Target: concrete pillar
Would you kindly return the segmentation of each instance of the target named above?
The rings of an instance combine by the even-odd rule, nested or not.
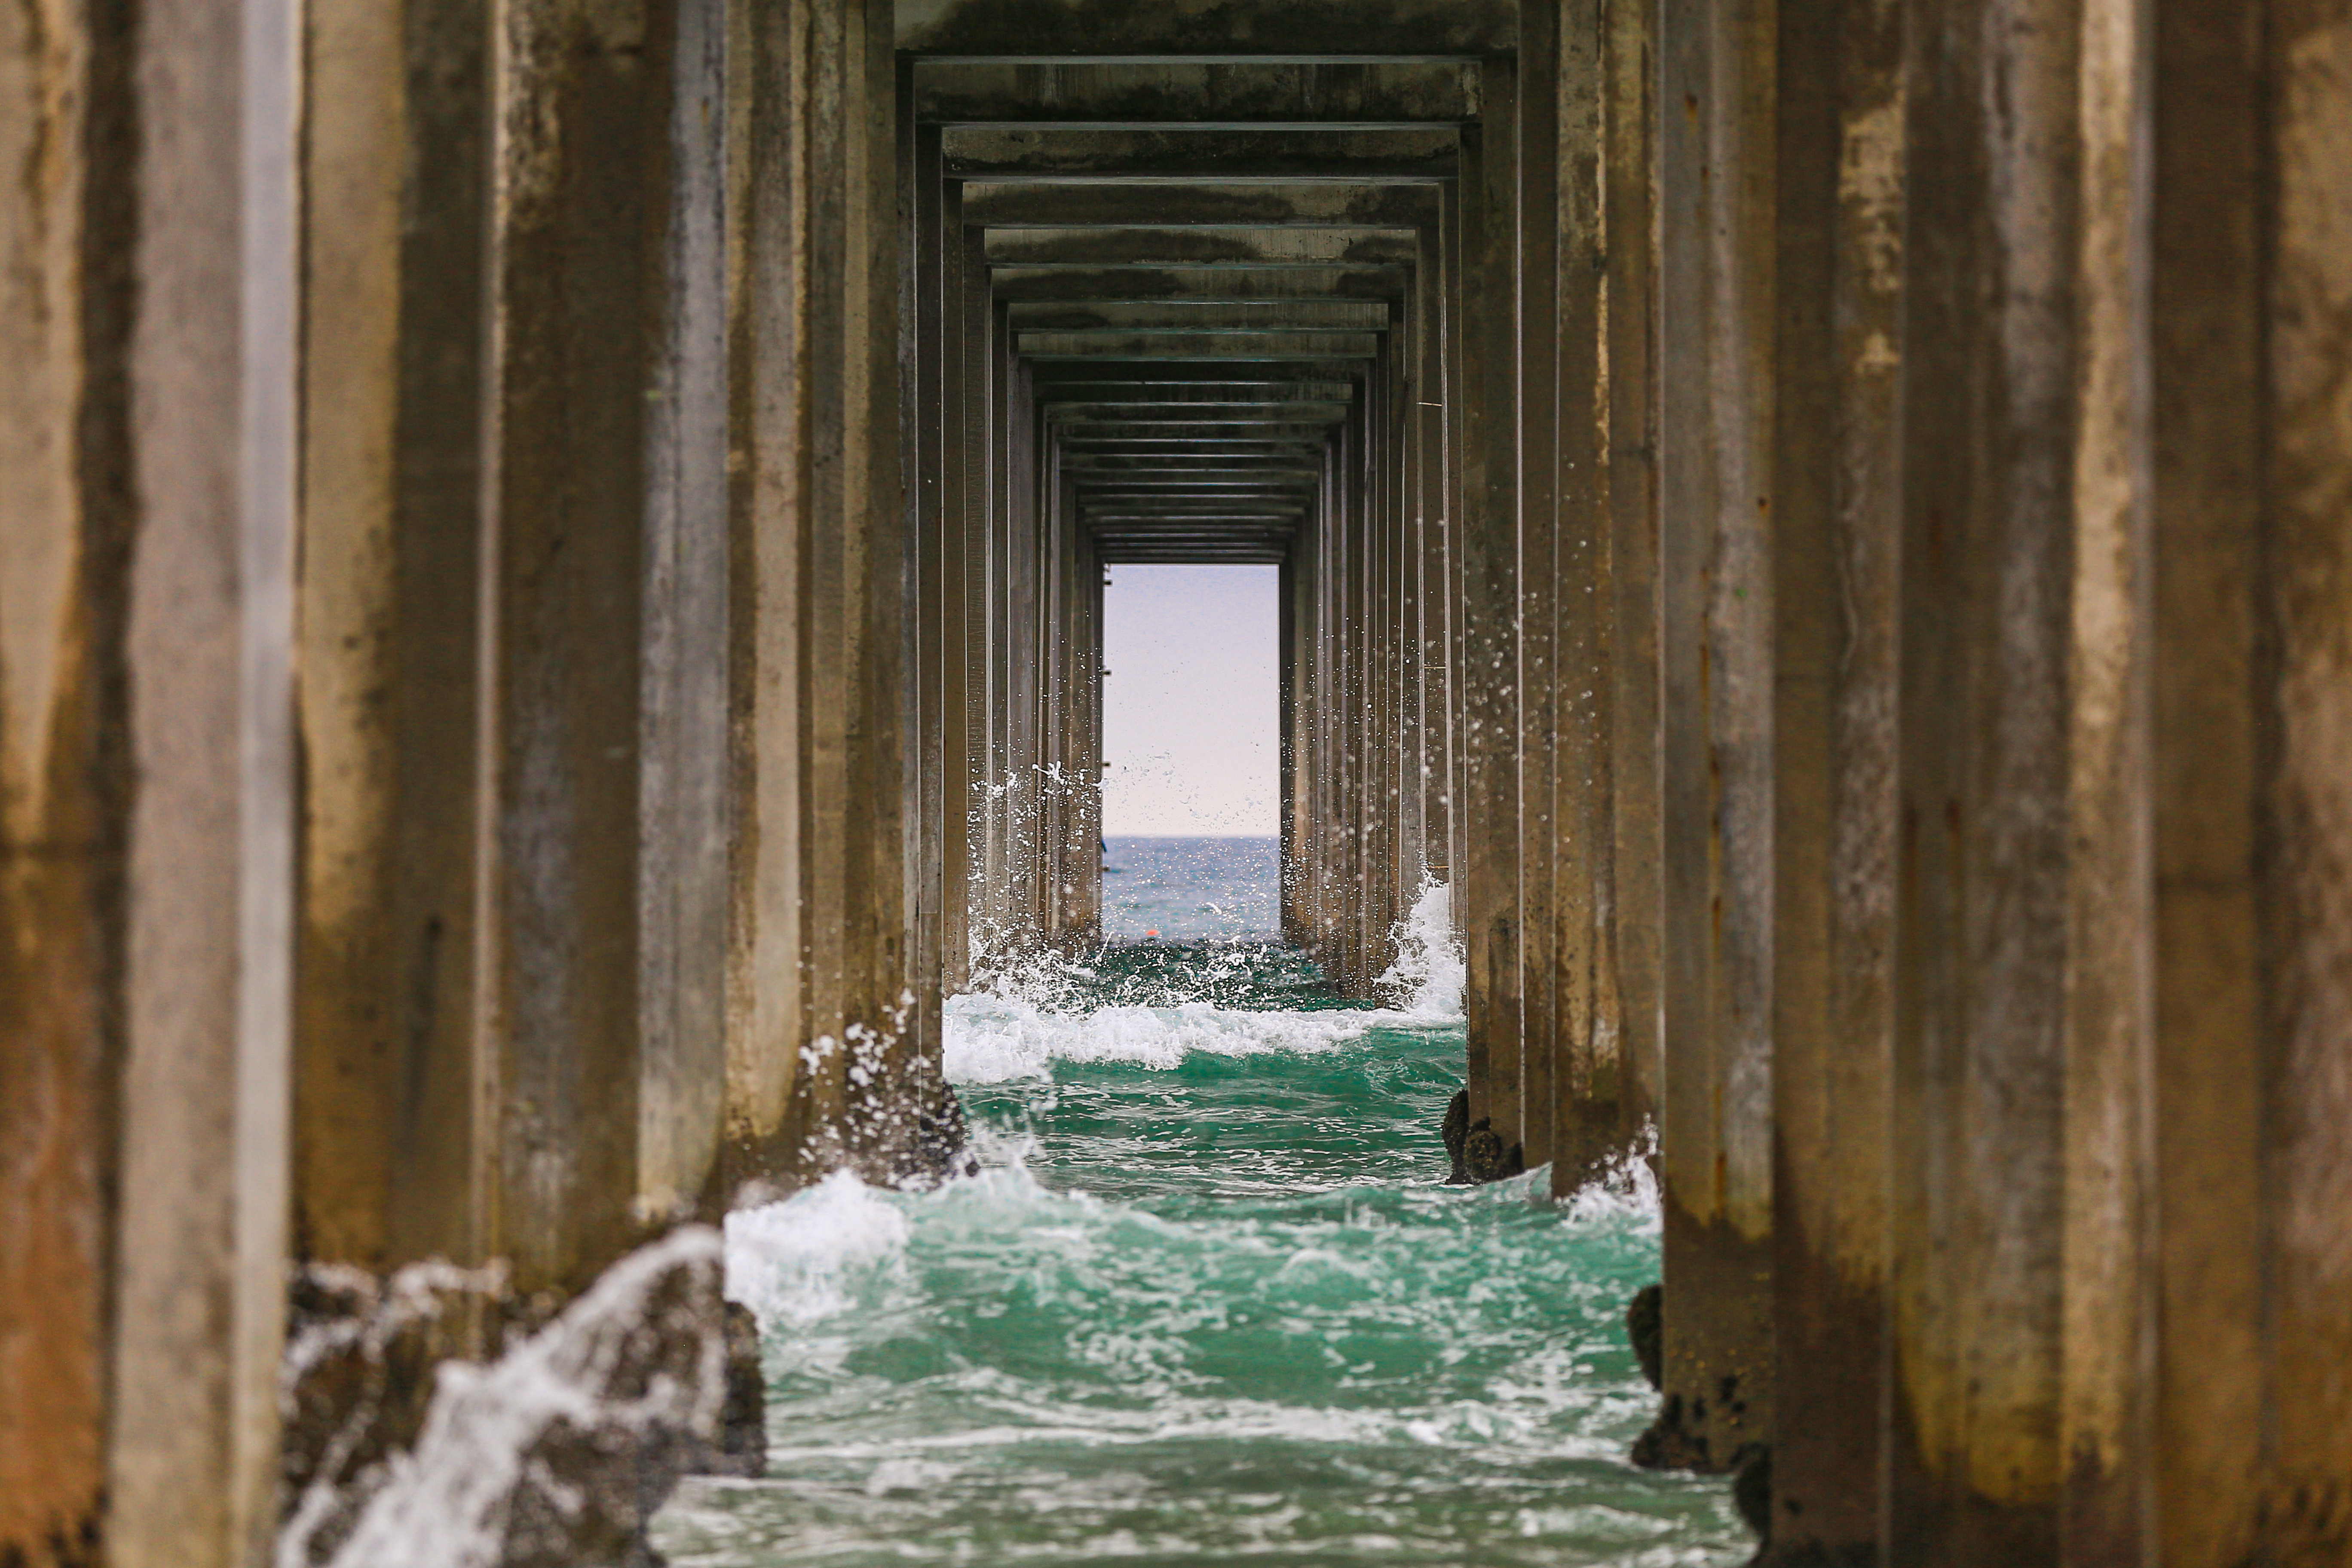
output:
[[[1777,1432],[1773,1439],[1773,1552],[1776,1560],[1876,1562],[1884,1510],[1885,1315],[1891,1253],[1893,969],[1895,949],[1898,548],[1901,528],[1904,131],[1900,9],[1864,3],[1783,8],[1780,33],[1779,205],[1774,669],[1774,1251]]]
[[[729,387],[725,205],[728,179],[725,126],[726,0],[678,0],[665,115],[646,133],[667,142],[647,459],[646,514],[645,662],[638,696],[642,763],[638,837],[640,1092],[635,1209],[641,1214],[685,1219],[711,1194],[725,1109],[727,992],[730,906]]]
[[[1410,303],[1413,374],[1408,416],[1416,458],[1408,572],[1414,594],[1412,634],[1417,640],[1413,701],[1418,741],[1412,763],[1420,814],[1421,875],[1445,881],[1452,871],[1454,728],[1451,720],[1452,592],[1449,566],[1448,496],[1454,466],[1449,433],[1444,246],[1441,226],[1429,226],[1421,231]]]
[[[386,7],[321,3],[308,11],[303,444],[299,573],[299,711],[304,760],[295,1079],[294,1246],[299,1256],[381,1270],[428,1256],[477,1260],[485,1243],[487,1152],[476,975],[483,772],[480,746],[486,301],[490,142],[488,17],[473,4]]]
[[[939,128],[917,121],[913,62],[901,58],[896,63],[896,139],[901,217],[899,416],[910,612],[900,622],[908,673],[906,877],[912,938],[909,963],[919,996],[939,996],[947,967],[945,751],[949,728],[944,705],[963,650],[950,638],[949,595],[960,592],[960,551],[950,547],[948,454],[950,294],[959,291],[949,261],[950,247],[961,248],[961,185],[940,178],[942,150]],[[910,1020],[921,1036],[935,1028],[937,1021],[920,1007]]]
[[[1479,181],[1476,139],[1465,132],[1459,177],[1442,187],[1438,242],[1442,284],[1436,295],[1443,311],[1441,344],[1443,441],[1446,454],[1440,515],[1439,560],[1445,605],[1444,706],[1449,740],[1447,773],[1449,895],[1456,931],[1464,931],[1468,867],[1468,733],[1465,717],[1468,642],[1465,549],[1469,466],[1465,443],[1469,398],[1465,384],[1466,291],[1464,215],[1473,181]],[[1475,1039],[1465,1072],[1475,1081],[1483,1073]]]
[[[1670,0],[1661,14],[1659,374],[1663,710],[1662,986],[1664,1064],[1659,1114],[1664,1212],[1664,1412],[1636,1452],[1643,1462],[1719,1471],[1770,1437],[1771,1047],[1773,109],[1775,5],[1769,0],[1699,5]]]
[[[1562,752],[1563,685],[1582,682],[1561,662],[1562,533],[1574,528],[1572,477],[1563,472],[1561,424],[1584,389],[1562,385],[1562,252],[1560,6],[1538,1],[1523,6],[1513,116],[1507,132],[1516,138],[1517,321],[1516,332],[1518,487],[1515,622],[1517,647],[1514,732],[1518,795],[1516,839],[1520,921],[1521,1131],[1527,1164],[1549,1163],[1555,1148],[1557,1076],[1569,1047],[1564,1030],[1581,974],[1573,973],[1583,944],[1562,929],[1573,918],[1560,885],[1562,850],[1570,856],[1571,883],[1581,842],[1568,842],[1557,793]]]
[[[1609,716],[1600,766],[1608,806],[1606,875],[1598,872],[1602,997],[1612,996],[1627,1079],[1624,1124],[1636,1129],[1654,1115],[1663,1079],[1660,958],[1661,852],[1661,703],[1656,322],[1655,6],[1647,0],[1608,0],[1601,12],[1601,223],[1603,246],[1603,464],[1608,604],[1604,606]]]
[[[2344,244],[2347,20],[2340,7],[2291,3],[2252,8],[2179,1],[2156,6],[2151,285],[2154,497],[2156,1160],[2159,1283],[2153,1487],[2162,1561],[2183,1565],[2340,1560],[2352,1501],[2352,1381],[2345,1373],[2352,1300],[2347,1173],[2346,971],[2347,650],[2352,650],[2352,533],[2343,499],[2347,465],[2341,327],[2352,292]]]
[[[283,1321],[293,864],[292,585],[296,411],[296,16],[280,6],[197,4],[148,12],[72,6],[0,21],[0,153],[17,174],[0,195],[0,1557],[30,1563],[238,1565],[259,1555],[276,1521],[278,1359]]]
[[[737,321],[735,383],[738,550],[758,571],[756,616],[735,629],[740,665],[752,670],[753,720],[737,724],[739,812],[756,804],[758,834],[738,828],[737,855],[754,857],[755,872],[738,871],[734,964],[752,990],[749,1008],[739,998],[730,1064],[740,1100],[733,1125],[761,1155],[761,1175],[793,1175],[844,1163],[879,1175],[905,1163],[931,1085],[921,1054],[935,999],[917,993],[908,941],[903,815],[905,521],[899,488],[897,302],[899,283],[888,16],[863,0],[813,0],[751,14],[740,92],[742,183]]]
[[[1517,636],[1518,519],[1516,394],[1517,203],[1515,66],[1496,59],[1486,66],[1482,85],[1482,123],[1475,137],[1465,130],[1463,147],[1464,452],[1461,656],[1465,863],[1457,879],[1457,918],[1465,943],[1470,1113],[1474,1121],[1489,1118],[1507,1150],[1523,1140],[1517,715],[1521,691]]]
[[[497,519],[489,572],[494,668],[488,708],[493,913],[482,937],[499,1097],[494,1250],[510,1258],[521,1288],[576,1289],[654,1222],[692,1207],[709,1177],[721,1118],[724,869],[719,834],[727,607],[721,470],[719,174],[699,125],[719,122],[720,16],[699,0],[596,12],[553,0],[505,14],[491,274],[495,446],[488,487]]]
[[[2132,16],[2119,7],[2053,4],[2025,6],[1994,28],[1982,5],[1933,5],[1913,15],[1912,58],[1940,61],[1908,81],[1900,784],[1894,1075],[1895,1206],[1890,1559],[1898,1563],[2144,1561],[2141,1457],[2148,976],[2146,460],[2139,396],[2141,218],[2131,142],[2143,108]]]
[[[1550,1059],[1549,1115],[1530,1112],[1528,1162],[1551,1161],[1555,1193],[1571,1194],[1629,1146],[1638,1131],[1623,1092],[1623,1043],[1608,963],[1608,876],[1613,836],[1606,752],[1614,693],[1606,626],[1610,594],[1606,481],[1601,456],[1607,426],[1603,366],[1606,253],[1601,206],[1602,58],[1600,12],[1532,5],[1522,10],[1522,58],[1530,61],[1522,140],[1527,160],[1549,163],[1551,173],[1528,182],[1525,319],[1541,327],[1521,334],[1528,402],[1523,565],[1535,590],[1522,593],[1524,626],[1548,610],[1550,678],[1536,679],[1531,631],[1528,685],[1543,720],[1525,725],[1548,739],[1549,784],[1522,773],[1547,809],[1528,820],[1528,856],[1547,865],[1550,889],[1550,1025],[1529,1035]]]
[[[788,523],[805,505],[798,420],[795,319],[782,307],[799,280],[798,205],[789,199],[796,145],[790,130],[794,58],[787,14],[736,0],[728,8],[728,239],[730,428],[731,882],[727,1037],[726,1184],[730,1199],[743,1185],[792,1169],[801,1126],[793,1103],[804,1034],[802,887],[804,767],[802,755],[803,562],[799,540]]]

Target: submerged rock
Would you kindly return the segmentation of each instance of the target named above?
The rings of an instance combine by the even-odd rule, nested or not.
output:
[[[1770,1545],[1772,1500],[1773,1495],[1771,1457],[1769,1446],[1757,1443],[1738,1465],[1733,1476],[1732,1488],[1735,1508],[1763,1545]]]
[[[732,1300],[724,1303],[725,1393],[717,1441],[690,1456],[688,1472],[758,1479],[766,1473],[765,1389],[758,1321],[749,1307]]]
[[[1465,1140],[1465,1163],[1470,1181],[1482,1184],[1525,1173],[1524,1146],[1515,1143],[1506,1147],[1499,1132],[1492,1129],[1490,1118],[1482,1118],[1471,1127]]]
[[[1465,1145],[1469,1126],[1469,1098],[1466,1087],[1455,1094],[1449,1102],[1441,1124],[1441,1138],[1452,1164],[1447,1184],[1469,1184],[1470,1179],[1465,1163]]]
[[[1626,1321],[1629,1337],[1638,1365],[1653,1390],[1663,1390],[1663,1285],[1655,1282],[1638,1291],[1627,1308]]]
[[[299,1327],[288,1370],[290,1503],[278,1545],[277,1568],[643,1568],[653,1562],[644,1527],[690,1464],[726,1447],[730,1393],[728,1318],[721,1301],[722,1245],[715,1229],[688,1226],[621,1259],[542,1328],[512,1333],[505,1352],[488,1364],[452,1358],[409,1377],[403,1359],[449,1347],[463,1319],[506,1306],[478,1275],[452,1289],[413,1289],[405,1269],[371,1303],[355,1287],[341,1323],[319,1314]]]

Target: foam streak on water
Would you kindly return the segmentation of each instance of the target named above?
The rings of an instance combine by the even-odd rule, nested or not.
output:
[[[728,1224],[729,1290],[761,1316],[771,1388],[771,1479],[690,1483],[662,1520],[656,1542],[679,1568],[924,1563],[1461,1565],[1727,1563],[1748,1548],[1719,1482],[1640,1474],[1622,1457],[1654,1408],[1623,1338],[1623,1303],[1656,1273],[1655,1202],[1631,1177],[1561,1206],[1540,1200],[1546,1172],[1478,1190],[1450,1188],[1434,1127],[1461,1074],[1460,968],[1435,887],[1405,922],[1391,1009],[1341,1004],[1295,955],[1258,943],[1121,948],[1000,982],[950,1005],[948,1061],[982,1139],[983,1173],[929,1194],[884,1193],[845,1176]]]

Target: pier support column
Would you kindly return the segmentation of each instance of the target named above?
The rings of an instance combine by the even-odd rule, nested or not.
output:
[[[2352,111],[2352,23],[2338,5],[2168,1],[2156,6],[2153,256],[2155,635],[2156,1160],[2161,1281],[2154,1483],[2162,1561],[2186,1568],[2341,1561],[2352,1516],[2352,1085],[2346,1049],[2352,1016],[2352,517],[2344,483],[2352,465],[2343,388],[2352,274],[2341,230],[2352,178],[2341,132]]]
[[[308,11],[299,698],[304,766],[297,981],[293,1223],[297,1256],[381,1271],[428,1256],[471,1263],[484,1256],[491,1107],[485,1104],[477,972],[484,800],[482,576],[485,556],[486,262],[490,238],[489,15],[471,2],[392,6],[320,3]]]
[[[284,1315],[293,842],[292,584],[297,375],[296,15],[281,6],[197,2],[175,7],[63,6],[0,20],[0,154],[13,173],[0,203],[0,1558],[45,1567],[101,1561],[125,1568],[236,1568],[261,1555],[276,1520],[278,1358]]]
[[[1775,577],[1774,1248],[1777,1432],[1773,1439],[1772,1552],[1776,1561],[1876,1563],[1883,1511],[1885,1353],[1891,1235],[1894,907],[1898,821],[1895,773],[1900,484],[1904,130],[1900,11],[1873,0],[1783,10],[1780,21]]]
[[[1505,58],[1486,62],[1481,84],[1482,121],[1475,136],[1464,132],[1461,181],[1464,319],[1464,490],[1460,521],[1462,623],[1457,647],[1461,698],[1463,837],[1466,858],[1456,879],[1456,920],[1465,942],[1470,1116],[1490,1121],[1507,1150],[1524,1139],[1520,859],[1518,605],[1518,495],[1516,351],[1517,274],[1516,64]]]
[[[1604,406],[1601,412],[1606,510],[1595,526],[1605,531],[1607,559],[1604,617],[1608,717],[1601,773],[1606,795],[1607,868],[1601,885],[1604,995],[1612,994],[1625,1080],[1624,1124],[1635,1130],[1654,1117],[1664,1077],[1661,1029],[1661,705],[1656,321],[1655,6],[1645,0],[1606,0],[1601,15],[1600,218],[1602,247]]]
[[[720,839],[727,616],[719,169],[700,124],[724,124],[718,72],[723,14],[707,0],[656,0],[614,13],[550,0],[503,13],[507,47],[496,89],[505,136],[492,191],[493,539],[487,575],[493,662],[487,701],[489,922],[481,938],[499,1106],[495,1142],[497,1244],[522,1289],[577,1289],[646,1229],[693,1209],[710,1173],[721,1119],[724,889]]]
[[[1570,1194],[1632,1147],[1641,1130],[1624,1062],[1626,1044],[1612,963],[1611,875],[1615,840],[1610,763],[1615,690],[1608,476],[1602,464],[1610,415],[1606,403],[1607,226],[1603,209],[1605,16],[1596,8],[1523,6],[1521,56],[1529,62],[1523,157],[1550,165],[1548,178],[1528,181],[1526,317],[1549,328],[1521,335],[1528,396],[1523,566],[1530,578],[1521,618],[1528,637],[1548,614],[1551,675],[1546,683],[1528,676],[1530,689],[1550,688],[1535,707],[1549,753],[1548,784],[1523,771],[1529,790],[1548,804],[1527,835],[1528,856],[1549,868],[1551,1023],[1539,1034],[1530,1009],[1530,1049],[1549,1055],[1549,1118],[1531,1114],[1528,1162],[1551,1161],[1553,1193]]]
[[[1773,195],[1775,4],[1770,0],[1715,4],[1669,0],[1662,12],[1660,440],[1663,713],[1662,989],[1664,1071],[1659,1111],[1664,1216],[1664,1413],[1635,1452],[1642,1462],[1716,1471],[1733,1468],[1771,1435],[1772,853]]]
[[[1895,1001],[1891,1560],[1899,1563],[2144,1561],[2141,1531],[2147,1051],[2147,550],[2141,299],[2145,263],[2132,139],[2143,106],[2138,40],[2126,9],[2055,0],[2026,6],[1999,29],[1973,2],[1914,10],[1911,58],[1940,62],[1908,81],[1899,784]]]
[[[739,696],[734,732],[737,810],[730,1130],[745,1176],[804,1175],[837,1163],[884,1175],[909,1156],[922,1095],[932,1091],[921,1054],[937,998],[914,990],[903,866],[905,520],[899,487],[898,363],[898,242],[890,15],[879,0],[800,0],[751,10],[734,25],[745,56],[733,73],[738,143],[733,380],[736,556],[753,575],[734,595]]]

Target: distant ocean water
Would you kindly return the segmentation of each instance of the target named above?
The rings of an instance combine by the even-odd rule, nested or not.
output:
[[[1105,841],[1103,889],[1103,932],[1111,941],[1138,941],[1155,930],[1165,940],[1274,938],[1279,933],[1279,844],[1275,837],[1116,837]]]

